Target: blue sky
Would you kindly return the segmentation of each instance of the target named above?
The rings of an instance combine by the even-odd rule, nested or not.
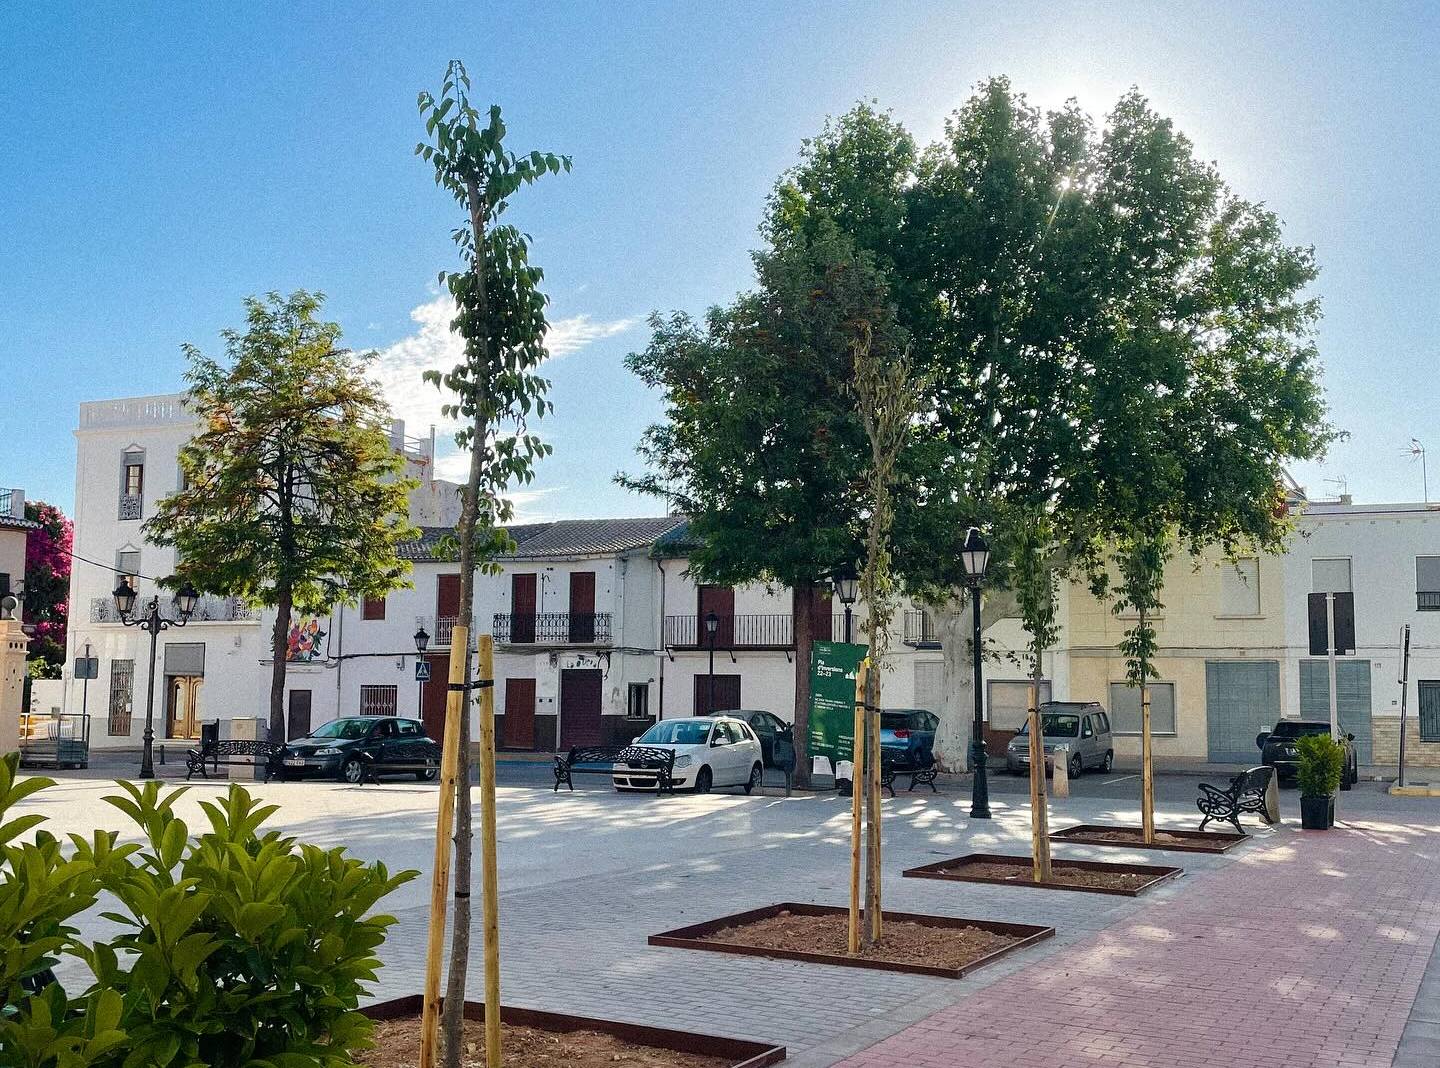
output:
[[[1042,106],[1073,96],[1098,115],[1133,83],[1190,135],[1241,195],[1268,202],[1287,222],[1290,239],[1317,247],[1325,314],[1320,339],[1333,418],[1353,435],[1325,463],[1296,470],[1313,494],[1332,493],[1341,478],[1359,501],[1419,499],[1420,469],[1404,452],[1413,435],[1433,448],[1433,496],[1440,497],[1440,429],[1436,416],[1440,143],[1433,137],[1440,16],[1424,4],[745,2],[712,3],[581,3],[126,5],[9,5],[0,16],[0,394],[0,481],[69,508],[73,497],[75,412],[80,401],[180,389],[182,341],[218,351],[217,331],[238,322],[244,295],[303,287],[324,291],[350,345],[383,350],[397,406],[414,422],[433,418],[408,369],[445,349],[434,278],[456,260],[448,234],[458,216],[411,151],[423,130],[414,103],[454,55],[469,63],[478,102],[504,106],[515,146],[571,153],[575,170],[522,194],[514,216],[533,234],[566,354],[549,364],[557,413],[540,427],[556,448],[521,504],[525,515],[555,517],[658,512],[659,506],[610,484],[659,406],[623,369],[624,354],[645,344],[643,317],[654,309],[700,310],[746,287],[764,196],[806,136],[861,97],[878,99],[927,142],[980,78],[1003,72]]]

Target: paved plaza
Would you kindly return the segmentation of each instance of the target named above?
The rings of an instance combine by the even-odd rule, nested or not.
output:
[[[794,1067],[870,1066],[1066,1068],[1070,1066],[1433,1066],[1440,1063],[1440,962],[1425,975],[1440,928],[1440,811],[1433,800],[1390,798],[1369,784],[1338,798],[1343,826],[1330,833],[1301,833],[1294,790],[1282,794],[1286,822],[1225,857],[1056,845],[1055,856],[1179,864],[1185,875],[1138,899],[900,878],[901,869],[974,850],[1025,853],[1029,826],[1023,795],[1000,795],[991,822],[970,821],[964,790],[886,800],[886,907],[905,911],[1054,925],[1057,937],[960,981],[647,946],[651,933],[783,900],[843,904],[848,878],[849,804],[833,796],[617,796],[600,787],[555,795],[540,786],[506,785],[500,788],[503,989],[507,1003],[782,1042]],[[274,824],[319,844],[342,844],[363,857],[427,873],[387,901],[399,921],[387,944],[379,997],[419,992],[436,792],[432,786],[251,783],[255,793],[282,806]],[[103,781],[72,777],[32,800],[56,832],[124,822],[98,799],[109,790]],[[1051,824],[1139,821],[1138,805],[1115,780],[1112,797],[1078,796],[1054,802]],[[1161,825],[1196,827],[1194,807],[1178,800],[1161,804]],[[198,783],[178,809],[199,827],[198,801],[224,787]],[[478,936],[471,974],[476,997],[481,986]]]

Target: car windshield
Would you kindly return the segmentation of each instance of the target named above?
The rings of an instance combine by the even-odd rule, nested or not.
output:
[[[325,739],[353,739],[362,738],[367,735],[375,720],[367,718],[344,718],[326,723],[312,732],[311,737]]]
[[[650,728],[637,740],[639,744],[663,744],[698,745],[706,742],[711,724],[707,722],[702,722],[683,720],[660,721]]]
[[[1329,734],[1329,725],[1324,723],[1287,721],[1277,723],[1272,733],[1272,737],[1283,738],[1296,738],[1304,736]]]
[[[1042,715],[1042,735],[1048,737],[1075,737],[1079,736],[1080,719],[1079,715],[1046,713]],[[1028,721],[1021,723],[1018,734],[1025,735],[1028,730]]]

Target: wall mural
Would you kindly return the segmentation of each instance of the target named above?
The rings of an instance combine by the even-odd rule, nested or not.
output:
[[[328,632],[321,629],[321,622],[318,617],[303,618],[291,624],[288,634],[286,656],[287,662],[301,663],[324,660],[323,642]]]

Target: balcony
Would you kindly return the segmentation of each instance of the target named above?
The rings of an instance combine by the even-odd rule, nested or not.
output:
[[[1422,611],[1440,611],[1440,591],[1417,591],[1417,610]]]
[[[939,633],[929,613],[924,611],[906,611],[903,620],[903,643],[916,648],[941,648],[941,643]]]
[[[253,622],[257,620],[257,613],[239,598],[208,596],[200,597],[194,612],[190,617],[189,622]],[[90,623],[121,623],[112,597],[98,597],[91,600]],[[137,602],[136,613],[142,612],[148,604],[148,599],[142,595]],[[173,614],[173,607],[167,605],[163,610],[167,615]],[[168,600],[167,595],[161,593],[162,604]]]
[[[609,645],[612,641],[612,613],[541,613],[537,614],[494,614],[492,634],[497,644],[531,645]]]

